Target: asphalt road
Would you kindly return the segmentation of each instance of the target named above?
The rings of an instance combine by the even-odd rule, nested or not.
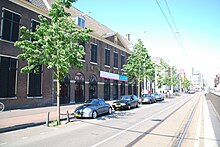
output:
[[[110,115],[102,116],[95,119],[73,119],[71,123],[57,127],[49,127],[41,126],[14,131],[0,134],[0,146],[19,146],[26,147],[24,146],[38,147],[51,146],[55,147],[66,146],[82,147],[93,146],[91,147],[102,146],[108,147],[117,146],[173,146],[178,142],[178,138],[182,132],[185,125],[194,109],[196,114],[201,112],[198,108],[202,102],[198,93],[195,95],[185,95],[174,98],[166,99],[164,101],[148,105],[143,105],[139,108],[125,111],[117,111]],[[195,127],[190,129],[190,131],[199,129]],[[195,126],[197,125],[196,120],[199,118],[195,118],[194,125]],[[194,137],[195,131],[190,135]]]

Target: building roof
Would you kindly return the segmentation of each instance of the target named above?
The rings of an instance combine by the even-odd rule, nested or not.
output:
[[[44,0],[25,0],[40,8],[46,10],[48,10],[44,2],[42,1]]]
[[[93,18],[88,15],[84,15],[83,17],[85,18],[86,22],[86,28],[92,29],[94,32],[96,34],[102,38],[106,39],[107,38],[115,35],[119,38],[122,43],[124,49],[125,48],[128,52],[132,51],[130,49],[132,45],[133,44],[124,37],[118,33],[112,30],[106,26],[97,21]],[[54,1],[55,0],[26,0],[28,1],[34,5],[40,8],[44,9],[48,11],[49,7],[48,8],[48,3],[51,6]],[[72,6],[71,8],[66,10],[67,12],[71,14],[71,17],[76,17],[84,14],[83,12]]]

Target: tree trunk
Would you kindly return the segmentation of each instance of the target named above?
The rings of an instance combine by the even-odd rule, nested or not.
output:
[[[138,98],[140,98],[140,79],[138,79]]]
[[[60,84],[59,75],[59,71],[57,71],[58,75],[57,80],[57,124],[60,125]]]

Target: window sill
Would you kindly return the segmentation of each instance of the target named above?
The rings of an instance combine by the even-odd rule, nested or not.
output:
[[[89,62],[94,65],[98,65],[98,63],[93,62]]]
[[[42,96],[30,97],[28,95],[27,99],[42,99],[44,97]]]
[[[117,67],[113,67],[113,69],[118,70],[118,68]]]
[[[79,61],[83,62],[87,62],[83,59],[79,59]]]
[[[104,65],[104,67],[109,68],[111,67],[108,65]]]
[[[16,97],[11,97],[7,98],[0,98],[0,100],[13,100],[18,98]]]
[[[14,42],[3,39],[0,38],[0,42],[1,41],[8,43],[14,44]]]

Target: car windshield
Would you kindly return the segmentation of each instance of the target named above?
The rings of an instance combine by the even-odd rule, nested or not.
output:
[[[131,98],[131,96],[121,96],[121,98],[119,99],[124,100],[130,100]]]
[[[98,102],[98,100],[94,99],[88,99],[90,100],[86,100],[85,103],[86,104],[97,104]]]

